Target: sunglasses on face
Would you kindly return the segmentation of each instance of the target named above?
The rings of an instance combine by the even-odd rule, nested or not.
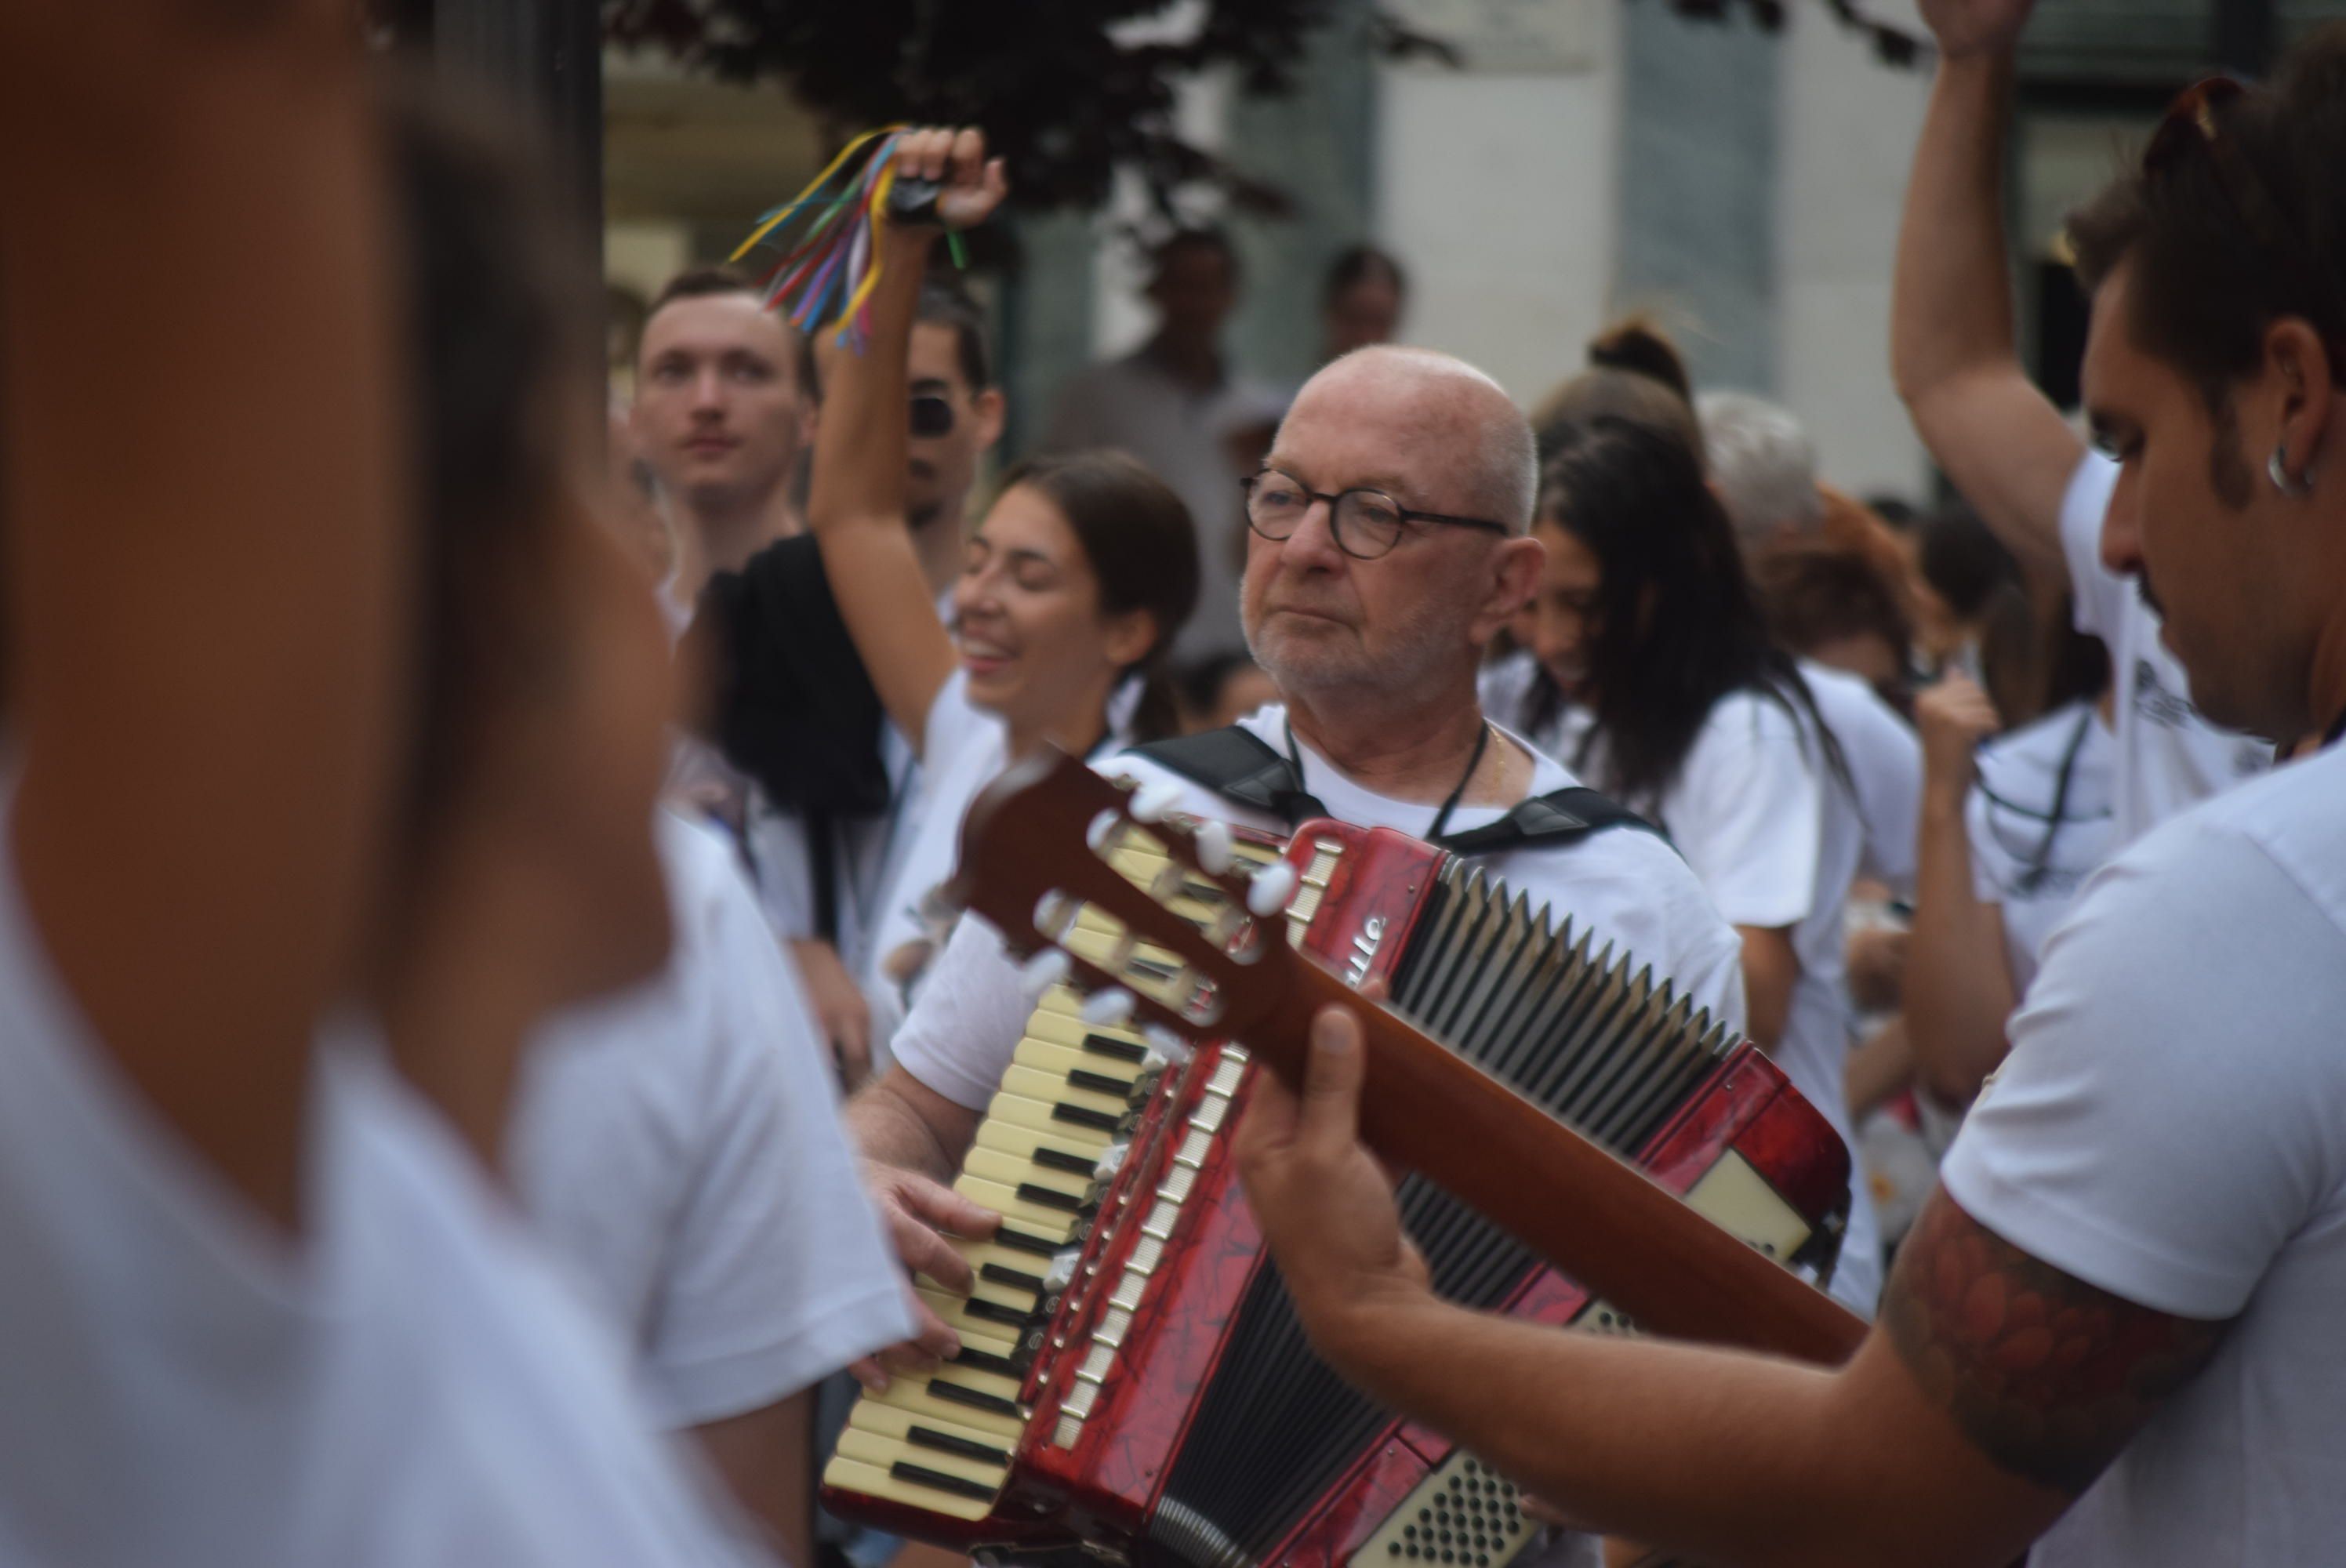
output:
[[[919,438],[935,438],[950,433],[954,427],[955,414],[951,403],[944,395],[923,394],[912,397],[910,403],[910,434]]]

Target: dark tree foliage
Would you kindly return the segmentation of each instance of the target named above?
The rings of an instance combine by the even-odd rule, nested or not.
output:
[[[1845,26],[1865,36],[1884,64],[1902,66],[1914,65],[1924,46],[1923,41],[1904,31],[1879,22],[1865,15],[1855,0],[1824,0],[1829,10]],[[1787,13],[1786,0],[1668,0],[1672,9],[1694,20],[1723,21],[1734,14],[1746,14],[1766,31],[1780,31]]]
[[[1210,66],[1235,66],[1242,90],[1273,95],[1290,89],[1310,35],[1337,14],[1361,15],[1335,0],[1209,0],[1203,25],[1186,42],[1119,46],[1110,29],[1165,13],[1171,0],[601,0],[607,38],[623,47],[657,49],[726,81],[782,83],[842,136],[865,127],[899,121],[979,124],[1009,163],[1014,202],[1029,210],[1096,209],[1107,200],[1117,168],[1137,171],[1164,221],[1178,221],[1178,193],[1211,187],[1239,210],[1275,215],[1286,209],[1286,195],[1183,138],[1174,120],[1178,82]],[[1370,46],[1389,56],[1454,57],[1446,46],[1372,11],[1366,18]],[[1723,20],[1739,10],[1772,32],[1784,23],[1786,0],[1665,0],[1694,20]],[[1854,0],[1826,0],[1843,24],[1866,33],[1884,60],[1903,65],[1916,57],[1917,40],[1864,17]]]
[[[783,81],[811,108],[843,131],[897,121],[978,124],[1008,162],[1015,202],[1030,209],[1095,208],[1107,200],[1117,168],[1136,169],[1168,221],[1178,189],[1214,185],[1242,210],[1279,212],[1285,198],[1181,137],[1174,121],[1177,83],[1211,66],[1234,66],[1245,91],[1276,94],[1290,89],[1310,33],[1331,19],[1333,0],[1209,0],[1203,25],[1187,42],[1118,46],[1109,28],[1166,11],[1168,0],[603,0],[607,37],[623,46],[658,48],[726,81]],[[1372,23],[1372,45],[1390,54],[1441,48],[1381,19]]]

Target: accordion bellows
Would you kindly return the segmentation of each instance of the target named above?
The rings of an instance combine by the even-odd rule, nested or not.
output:
[[[999,1236],[961,1247],[980,1278],[967,1300],[921,1284],[966,1345],[955,1363],[860,1400],[824,1482],[833,1512],[978,1554],[1030,1558],[1076,1550],[1112,1561],[1212,1568],[1367,1561],[1494,1568],[1530,1536],[1512,1485],[1437,1435],[1385,1412],[1314,1358],[1241,1196],[1226,1145],[1250,1082],[1245,1051],[1225,1044],[1171,1065],[1127,1031],[1084,1023],[1078,998],[1060,988],[1043,998],[956,1187],[1005,1216]],[[1713,1221],[1784,1262],[1831,1265],[1848,1202],[1849,1157],[1838,1137],[1771,1064],[1636,962],[1489,880],[1473,863],[1392,832],[1321,821],[1300,829],[1286,856],[1302,877],[1289,924],[1296,942],[1355,984],[1386,977],[1392,1009],[1683,1196]],[[1635,1327],[1427,1180],[1407,1176],[1398,1188],[1402,1215],[1442,1295],[1463,1305],[1606,1332]],[[1114,857],[1123,873],[1205,926],[1225,909],[1219,891],[1182,873],[1140,830]],[[1172,978],[1174,966],[1087,910],[1069,945],[1143,989]]]

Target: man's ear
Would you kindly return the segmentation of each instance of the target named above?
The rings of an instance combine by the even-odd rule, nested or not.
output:
[[[1477,649],[1486,646],[1533,599],[1545,563],[1545,546],[1536,539],[1527,535],[1507,538],[1494,551],[1486,581],[1489,589],[1470,629],[1470,637]]]
[[[1006,420],[1006,400],[1000,387],[988,387],[977,392],[972,399],[976,441],[976,451],[982,453],[991,449],[1000,439]]]
[[[2279,441],[2284,468],[2293,479],[2315,468],[2336,433],[2331,428],[2340,405],[2332,376],[2335,367],[2319,332],[2305,319],[2287,315],[2271,323],[2265,335],[2265,358],[2269,372],[2277,378],[2280,400]]]

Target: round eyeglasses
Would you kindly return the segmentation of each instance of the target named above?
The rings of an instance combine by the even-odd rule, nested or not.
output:
[[[1411,522],[1484,529],[1504,535],[1511,532],[1505,525],[1491,520],[1443,514],[1404,508],[1383,492],[1358,487],[1335,494],[1316,493],[1275,469],[1242,478],[1249,527],[1260,536],[1278,543],[1292,536],[1315,502],[1326,502],[1330,508],[1330,531],[1338,549],[1355,559],[1371,560],[1385,555],[1397,545]]]

